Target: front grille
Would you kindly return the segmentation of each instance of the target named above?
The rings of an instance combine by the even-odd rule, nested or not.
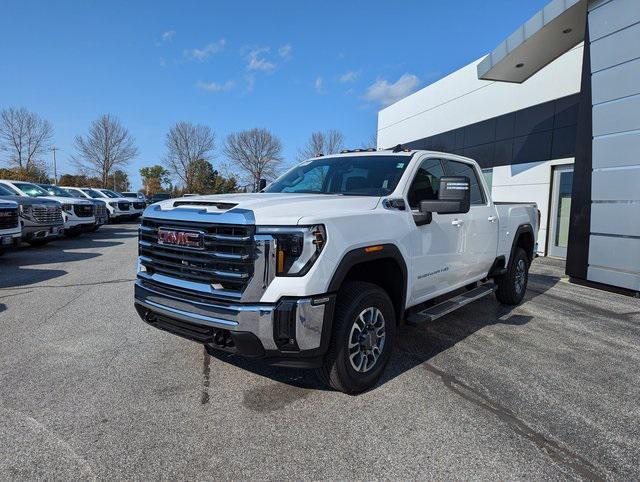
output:
[[[78,204],[74,204],[74,212],[77,217],[90,217],[94,216],[94,209],[93,205],[89,204],[90,205]]]
[[[97,204],[96,207],[96,216],[99,217],[106,217],[107,215],[107,210],[105,205],[103,204]]]
[[[18,212],[17,208],[0,208],[0,229],[9,229],[17,227],[19,222],[18,217]]]
[[[142,263],[150,274],[156,273],[188,281],[213,285],[214,289],[220,290],[222,296],[236,297],[241,295],[253,275],[254,254],[255,248],[253,235],[255,230],[253,226],[216,224],[205,224],[176,221],[166,221],[150,219],[144,219],[139,232],[139,252]],[[159,228],[181,231],[200,231],[204,233],[204,249],[198,249],[158,243],[157,232]]]
[[[127,211],[130,210],[130,203],[128,202],[118,202],[118,206],[119,210],[123,211]]]
[[[146,206],[144,202],[134,202],[133,205],[134,208],[137,209],[144,209]]]
[[[33,206],[33,217],[37,223],[44,224],[63,224],[62,211],[61,206]]]

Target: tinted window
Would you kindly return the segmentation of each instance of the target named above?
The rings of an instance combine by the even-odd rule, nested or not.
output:
[[[446,160],[445,163],[448,176],[465,176],[469,178],[471,186],[470,197],[471,205],[481,205],[485,204],[484,196],[483,195],[476,172],[472,165],[456,161]]]
[[[65,188],[63,189],[71,195],[78,198],[84,198],[87,197],[83,195],[81,191],[75,189]]]
[[[35,184],[25,183],[18,183],[14,183],[17,188],[21,190],[29,196],[32,197],[47,196],[51,195],[46,191]]]
[[[1,184],[0,185],[0,196],[14,196],[19,195],[15,192],[14,192],[8,188],[9,187]]]
[[[420,201],[427,200],[433,200],[438,198],[439,182],[440,177],[444,176],[443,168],[440,160],[436,159],[429,159],[422,162],[411,185],[408,195],[409,206],[413,209],[418,209]]]
[[[83,189],[83,193],[84,192],[92,198],[96,199],[101,198],[106,198],[107,196],[97,191],[90,189]]]
[[[392,193],[410,160],[409,156],[389,155],[363,155],[359,156],[329,157],[303,162],[293,168],[268,187],[264,192],[279,192],[376,196],[383,196]]]

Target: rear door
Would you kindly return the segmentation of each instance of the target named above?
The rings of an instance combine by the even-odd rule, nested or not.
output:
[[[469,178],[471,183],[471,207],[468,213],[461,215],[456,215],[462,223],[466,246],[466,255],[464,260],[465,268],[465,276],[468,280],[484,276],[488,273],[496,258],[499,226],[497,212],[486,192],[479,173],[474,164],[450,159],[443,162],[447,176],[465,176]]]

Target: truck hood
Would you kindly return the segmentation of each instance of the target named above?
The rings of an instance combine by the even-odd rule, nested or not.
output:
[[[50,199],[42,197],[38,197],[16,196],[0,196],[0,200],[10,200],[15,202],[20,205],[55,205],[59,206],[60,203]]]
[[[325,218],[350,213],[374,210],[381,199],[379,197],[367,196],[351,196],[327,194],[263,193],[248,193],[189,197],[166,200],[154,204],[145,210],[145,216],[153,217],[153,213],[172,211],[177,209],[216,214],[251,211],[257,225],[294,225],[299,223],[303,218],[319,216]]]
[[[64,204],[75,204],[84,205],[93,204],[87,200],[82,199],[78,198],[71,198],[55,196],[43,196],[42,198],[48,199],[59,202],[59,203]]]

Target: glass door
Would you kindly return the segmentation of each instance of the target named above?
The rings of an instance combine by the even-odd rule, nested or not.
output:
[[[566,258],[569,230],[572,195],[573,171],[573,166],[561,166],[555,168],[553,172],[552,193],[550,211],[550,228],[548,254],[555,257]]]

